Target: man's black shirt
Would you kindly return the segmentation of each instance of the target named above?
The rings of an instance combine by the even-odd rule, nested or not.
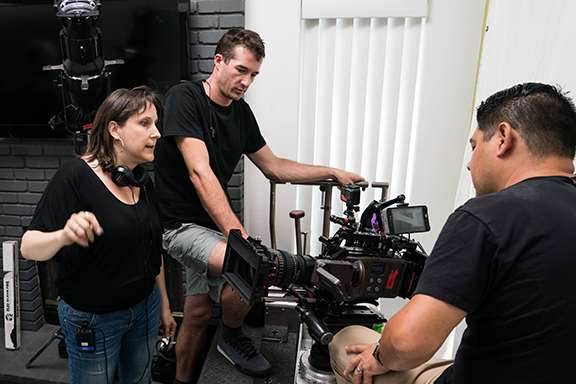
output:
[[[166,95],[165,105],[159,124],[162,137],[158,140],[155,151],[155,180],[164,226],[168,229],[178,228],[182,223],[194,223],[217,230],[218,228],[203,207],[199,197],[191,181],[184,159],[177,146],[173,136],[189,137],[204,141],[210,160],[210,166],[227,195],[227,185],[242,154],[257,153],[266,143],[260,132],[257,122],[249,106],[244,100],[234,101],[226,108],[215,103],[205,94],[202,81],[180,84],[170,89]]]

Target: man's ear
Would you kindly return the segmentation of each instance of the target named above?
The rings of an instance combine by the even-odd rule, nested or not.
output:
[[[222,55],[220,54],[216,54],[214,57],[214,64],[215,68],[220,69],[220,66],[224,63],[224,59]]]
[[[497,144],[497,156],[502,156],[508,153],[512,150],[517,143],[518,137],[516,130],[513,129],[509,123],[505,122],[501,122],[498,126],[495,135],[498,141]]]

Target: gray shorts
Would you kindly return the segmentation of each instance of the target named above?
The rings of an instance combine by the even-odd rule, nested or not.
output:
[[[208,276],[208,259],[214,247],[221,241],[226,241],[227,239],[222,233],[196,224],[183,224],[177,229],[166,230],[163,235],[163,246],[167,253],[182,264],[185,269],[186,275],[186,296],[209,293],[211,299],[216,303],[220,302],[220,299],[225,280],[221,277]]]

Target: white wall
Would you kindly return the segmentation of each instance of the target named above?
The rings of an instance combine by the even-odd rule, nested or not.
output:
[[[572,0],[534,0],[528,1],[501,0],[490,2],[484,36],[482,56],[478,79],[475,106],[495,92],[523,82],[539,82],[559,84],[565,91],[570,91],[569,96],[575,98],[576,82],[576,72],[574,68],[576,57],[576,43],[574,36],[576,29],[576,3]],[[468,172],[463,171],[455,205],[460,205],[473,195],[473,187]],[[471,151],[467,149],[463,164],[463,170],[471,155]],[[476,126],[477,121],[473,120],[470,129],[470,136]]]
[[[245,27],[257,31],[265,41],[266,55],[259,75],[247,93],[245,99],[253,109],[263,134],[273,152],[279,157],[295,159],[297,154],[297,135],[299,99],[300,15],[300,0],[284,0],[280,1],[260,0],[247,0],[245,4]],[[262,237],[265,244],[270,245],[268,221],[269,205],[269,183],[254,165],[246,159],[245,190],[245,227],[250,235]],[[288,187],[279,186],[277,200],[278,205],[277,214],[285,219],[277,221],[277,237],[283,249],[292,250],[292,238],[294,234],[293,223],[286,219],[289,211],[295,209],[295,189]]]

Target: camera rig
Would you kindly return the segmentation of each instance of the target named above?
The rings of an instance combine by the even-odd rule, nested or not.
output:
[[[344,326],[352,323],[344,319],[359,302],[377,304],[376,300],[380,298],[410,297],[414,291],[427,258],[426,254],[418,242],[410,238],[409,233],[429,231],[427,210],[425,206],[408,207],[403,194],[386,202],[372,201],[364,211],[358,223],[355,217],[360,200],[360,187],[350,184],[341,188],[341,200],[347,204],[343,217],[330,216],[330,221],[341,226],[331,238],[322,236],[318,239],[324,246],[320,256],[300,255],[269,248],[258,239],[244,238],[239,230],[230,230],[222,274],[224,278],[246,303],[250,305],[268,295],[268,287],[273,286],[282,288],[288,295],[295,296],[298,303],[296,307],[312,338],[324,346],[331,341],[334,333]]]

